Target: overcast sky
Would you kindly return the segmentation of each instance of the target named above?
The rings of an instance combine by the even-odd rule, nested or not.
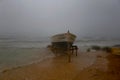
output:
[[[57,33],[61,33],[65,32],[69,29],[72,33],[76,34],[78,37],[83,36],[105,36],[116,37],[120,37],[120,0],[0,0],[0,35],[8,35],[31,36],[49,36],[53,35]]]

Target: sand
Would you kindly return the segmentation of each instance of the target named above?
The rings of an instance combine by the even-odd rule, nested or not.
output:
[[[120,56],[116,56],[111,54],[112,53],[106,53],[101,51],[91,52],[82,52],[78,51],[78,56],[75,56],[75,54],[72,55],[72,59],[71,63],[68,63],[68,59],[67,55],[57,56],[53,58],[46,59],[43,61],[29,65],[21,67],[14,68],[9,70],[6,70],[1,73],[0,74],[0,80],[120,80],[120,62]]]

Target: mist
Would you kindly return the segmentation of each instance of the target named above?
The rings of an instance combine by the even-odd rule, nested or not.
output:
[[[36,37],[49,37],[53,35],[59,33],[63,33],[68,31],[66,30],[70,30],[70,32],[76,34],[78,38],[79,37],[85,37],[83,36],[92,37],[103,37],[120,38],[119,33],[120,35],[120,1],[118,0],[1,0],[0,3],[0,35],[6,35],[15,36]]]

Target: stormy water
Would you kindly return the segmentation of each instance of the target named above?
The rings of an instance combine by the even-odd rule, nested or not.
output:
[[[47,37],[45,40],[40,38],[35,39],[31,38],[33,39],[29,38],[30,39],[22,38],[23,39],[19,38],[1,38],[0,41],[0,72],[4,70],[14,68],[16,67],[25,65],[30,64],[41,61],[47,58],[52,57],[55,55],[51,55],[53,54],[46,48],[49,43],[50,45],[50,43],[47,39],[46,41]]]
[[[4,70],[14,68],[16,67],[30,64],[44,60],[44,59],[54,57],[54,53],[53,55],[52,53],[48,48],[47,50],[47,45],[51,44],[50,40],[48,39],[50,38],[36,38],[38,39],[34,38],[28,39],[22,38],[24,39],[18,38],[19,39],[15,38],[0,38],[0,72]],[[85,50],[91,46],[91,45],[108,46],[112,46],[120,43],[120,41],[118,40],[108,40],[110,41],[106,40],[96,40],[98,41],[93,40],[87,41],[82,40],[79,40],[75,41],[74,45],[77,45],[81,51],[87,51]]]

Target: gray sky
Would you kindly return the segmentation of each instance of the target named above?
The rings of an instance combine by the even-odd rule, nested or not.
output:
[[[10,35],[29,36],[50,36],[55,34],[58,33],[66,32],[68,29],[73,33],[77,35],[78,37],[83,36],[103,36],[116,37],[120,38],[119,33],[120,35],[120,1],[118,0],[0,0],[0,35]]]

